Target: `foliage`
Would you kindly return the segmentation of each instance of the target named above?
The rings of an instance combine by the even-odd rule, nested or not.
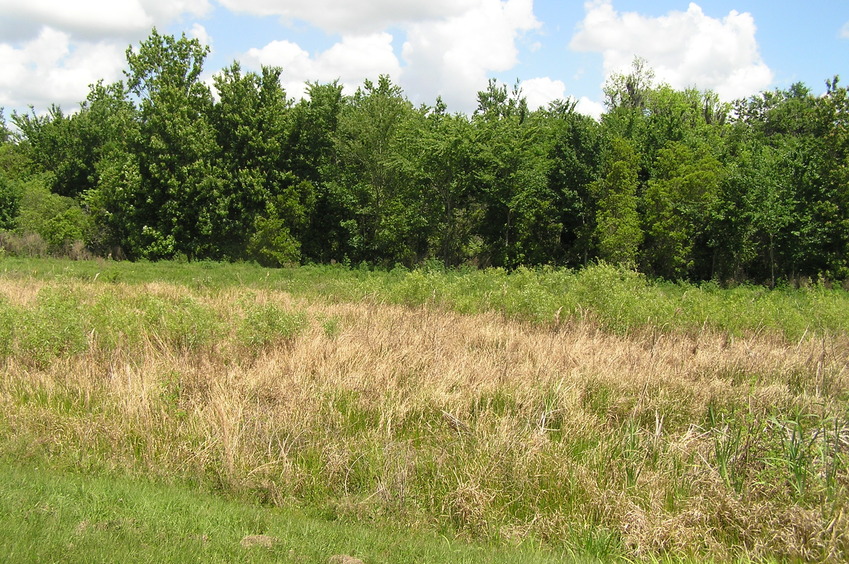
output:
[[[640,225],[637,206],[638,170],[638,155],[629,141],[622,138],[614,138],[605,156],[600,178],[590,187],[597,201],[596,224],[596,236],[599,254],[599,258],[626,267],[635,267],[637,263],[638,251],[643,239],[643,232]]]
[[[9,229],[45,215],[44,200],[25,197],[34,182],[66,201],[53,199],[54,225],[36,231],[54,247],[77,236],[96,255],[130,259],[253,260],[269,266],[316,262],[411,268],[436,259],[447,267],[466,265],[513,269],[546,265],[584,266],[603,259],[662,279],[779,285],[823,278],[836,283],[849,277],[849,137],[846,133],[849,97],[837,76],[827,81],[823,97],[801,83],[726,104],[713,92],[659,85],[645,61],[636,58],[629,72],[611,75],[604,87],[606,110],[599,121],[577,113],[575,100],[557,100],[544,109],[530,109],[518,83],[511,88],[492,79],[478,95],[478,107],[472,115],[450,114],[441,99],[415,107],[388,75],[364,83],[351,95],[345,95],[339,82],[309,84],[305,98],[293,102],[280,84],[284,70],[270,66],[246,73],[237,61],[212,77],[214,92],[202,78],[208,49],[192,38],[164,35],[155,30],[135,48],[127,49],[126,81],[94,85],[76,113],[53,107],[46,113],[13,114],[14,135],[0,119],[0,229]]]
[[[5,230],[11,230],[15,224],[15,220],[19,213],[21,200],[22,196],[18,187],[15,183],[7,179],[5,175],[0,174],[0,231]]]
[[[221,223],[216,235],[215,248],[225,256],[236,257],[247,255],[265,264],[277,266],[298,261],[301,235],[306,225],[314,199],[312,183],[301,181],[287,170],[286,152],[289,102],[280,84],[280,69],[264,67],[261,74],[252,73],[242,74],[237,62],[214,78],[219,100],[211,112],[220,152],[218,160],[223,177],[221,188],[216,194]]]
[[[197,40],[159,35],[155,29],[148,39],[142,42],[137,50],[127,49],[128,72],[128,91],[140,99],[139,118],[139,134],[130,147],[137,161],[139,178],[138,193],[132,195],[131,203],[136,213],[127,251],[129,255],[151,259],[169,258],[180,252],[189,256],[208,256],[213,250],[216,236],[221,230],[227,211],[217,205],[216,196],[221,190],[221,176],[215,164],[215,131],[209,119],[213,103],[210,90],[200,79],[203,62],[209,50]]]
[[[591,187],[598,175],[601,164],[602,133],[599,124],[591,118],[576,113],[573,108],[554,107],[541,117],[550,123],[550,146],[548,158],[551,163],[548,175],[548,187],[554,198],[554,205],[562,230],[558,240],[559,248],[554,256],[556,263],[564,263],[571,266],[585,265],[595,253],[593,238],[596,225],[595,204]]]
[[[341,226],[346,230],[350,249],[349,260],[356,263],[363,261],[379,264],[390,265],[397,263],[412,264],[421,256],[421,248],[426,240],[423,217],[418,213],[416,203],[420,200],[415,184],[405,178],[404,171],[392,162],[399,139],[401,125],[412,116],[414,110],[397,85],[393,85],[388,76],[381,76],[376,84],[367,80],[341,110],[335,140],[335,149],[338,160],[331,177],[338,195],[347,208]]]
[[[64,246],[77,241],[86,241],[90,225],[90,219],[73,199],[50,192],[39,178],[34,178],[22,187],[20,211],[14,223],[16,231],[23,233],[37,233],[55,252]]]
[[[14,228],[16,218],[19,213],[22,194],[20,184],[26,169],[26,159],[19,147],[12,143],[12,134],[7,125],[2,107],[0,107],[0,232]]]
[[[722,167],[718,160],[702,147],[696,151],[678,142],[672,142],[659,151],[655,164],[655,172],[643,195],[643,221],[645,225],[646,239],[643,254],[649,272],[669,279],[682,279],[692,277],[696,261],[695,245],[702,241],[717,201],[719,186],[722,179]]]

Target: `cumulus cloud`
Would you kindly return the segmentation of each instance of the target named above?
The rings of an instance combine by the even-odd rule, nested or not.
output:
[[[123,65],[123,47],[105,42],[72,42],[68,34],[45,26],[37,37],[17,47],[0,43],[0,106],[21,107],[29,104],[43,108],[55,102],[66,109],[72,109],[88,95],[88,86],[102,79],[109,81],[120,78]]]
[[[339,79],[345,88],[346,92],[351,93],[366,78],[376,80],[380,74],[387,74],[396,79],[400,74],[400,64],[392,49],[392,36],[387,33],[375,33],[366,35],[350,36],[343,36],[342,40],[323,52],[312,55],[293,42],[284,40],[272,42],[261,48],[250,49],[241,60],[247,68],[257,69],[261,66],[278,66],[283,69],[282,78],[288,94],[298,97],[303,95],[306,81],[328,82]]]
[[[532,0],[478,0],[473,7],[460,14],[439,20],[418,22],[407,26],[407,39],[403,46],[403,57],[407,64],[402,79],[405,88],[423,98],[418,102],[432,102],[440,95],[452,110],[469,111],[474,110],[476,93],[486,87],[489,73],[509,70],[518,63],[517,37],[540,26],[533,13]]]
[[[211,50],[213,45],[212,38],[209,34],[204,26],[198,23],[194,23],[190,30],[186,33],[187,37],[191,38],[196,39],[203,45],[209,46]]]
[[[283,39],[256,46],[237,57],[250,69],[264,64],[282,67],[284,84],[292,95],[302,94],[304,80],[332,81],[339,78],[348,91],[382,73],[403,86],[413,102],[433,103],[440,94],[453,111],[473,111],[477,91],[484,89],[491,74],[510,70],[520,61],[517,43],[527,33],[542,27],[533,14],[533,0],[293,0],[220,0],[216,3],[233,12],[271,16],[319,28],[339,39],[327,49],[309,52],[299,45]],[[0,73],[0,103],[12,109],[54,101],[70,108],[85,97],[89,84],[101,78],[108,81],[120,78],[126,46],[144,39],[153,25],[162,28],[184,21],[187,34],[212,47],[212,40],[206,28],[195,20],[212,12],[212,0],[86,0],[58,3],[53,0],[0,0]],[[561,83],[529,80],[528,94],[543,106],[548,96],[559,95]]]
[[[773,74],[761,58],[755,36],[756,28],[752,14],[732,11],[722,19],[708,17],[697,4],[691,3],[685,12],[673,11],[662,17],[653,18],[630,12],[620,13],[615,10],[611,0],[594,0],[585,3],[585,16],[570,44],[572,50],[603,53],[605,74],[627,71],[635,55],[643,57],[654,70],[658,79],[676,88],[695,87],[714,90],[722,98],[728,100],[746,96],[764,89],[772,82]]]
[[[842,27],[840,31],[840,37],[844,39],[849,39],[849,21],[842,26]]]
[[[577,102],[575,110],[579,113],[589,116],[597,120],[599,120],[606,109],[602,103],[592,100],[585,96],[582,96]]]
[[[53,0],[0,0],[0,94],[0,105],[19,110],[30,104],[40,109],[54,102],[67,109],[72,109],[87,96],[89,85],[101,80],[112,81],[120,79],[125,63],[124,53],[128,45],[146,37],[153,26],[165,26],[187,15],[201,17],[211,10],[210,0],[82,0],[71,2],[57,2]],[[202,25],[195,24],[188,34],[210,45],[211,40]]]
[[[566,98],[566,86],[561,80],[554,80],[548,77],[540,77],[531,79],[521,82],[520,87],[530,109],[535,110],[546,106],[552,101]]]
[[[480,4],[480,0],[269,0],[219,0],[221,4],[232,11],[264,16],[279,16],[288,21],[301,20],[318,27],[327,32],[345,34],[366,34],[383,30],[389,27],[415,21],[438,19],[460,15]]]
[[[349,93],[366,78],[375,79],[380,74],[387,74],[402,86],[414,102],[431,103],[440,95],[453,111],[473,111],[477,92],[485,88],[490,73],[508,70],[518,63],[517,40],[522,33],[540,26],[533,14],[532,0],[437,0],[429,3],[407,0],[402,1],[346,2],[337,0],[291,1],[249,0],[231,8],[260,14],[302,18],[329,31],[344,29],[341,41],[322,53],[310,53],[291,41],[274,41],[263,47],[249,50],[242,59],[246,66],[256,68],[261,64],[282,66],[284,84],[291,95],[300,96],[303,91],[303,82],[307,80],[329,81],[339,78]],[[402,49],[403,67],[393,48],[394,36],[385,31],[365,33],[361,30],[390,24],[395,25],[397,34],[406,34]]]
[[[183,14],[201,16],[207,13],[211,7],[208,0],[126,0],[122,1],[106,0],[83,0],[72,2],[58,2],[51,0],[0,0],[0,12],[3,16],[0,26],[0,40],[15,42],[32,39],[40,33],[43,26],[67,33],[76,39],[93,40],[116,38],[133,40],[147,33],[151,27],[168,23]]]
[[[201,17],[206,15],[211,12],[212,7],[209,0],[137,0],[142,6],[145,12],[153,18],[155,23],[167,23],[187,15],[192,16]]]

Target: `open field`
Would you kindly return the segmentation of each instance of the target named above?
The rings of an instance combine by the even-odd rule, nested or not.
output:
[[[838,561],[849,558],[849,368],[848,294],[820,287],[776,291],[652,284],[631,273],[600,266],[577,274],[563,271],[375,273],[326,268],[268,271],[247,266],[4,261],[0,261],[0,448],[5,459],[46,461],[54,468],[95,476],[117,473],[182,484],[282,507],[301,507],[341,522],[392,523],[478,542],[543,546],[563,554],[602,558],[791,559]]]

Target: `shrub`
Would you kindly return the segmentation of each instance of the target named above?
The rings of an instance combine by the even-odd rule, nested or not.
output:
[[[284,310],[273,303],[251,305],[247,308],[237,332],[239,341],[245,346],[255,350],[278,344],[284,344],[291,341],[304,331],[308,324],[306,316],[301,312],[292,312]]]
[[[4,176],[0,175],[0,230],[8,230],[13,228],[20,209],[21,194],[18,186],[7,180]]]
[[[37,178],[23,184],[20,212],[15,222],[16,231],[20,234],[38,234],[52,252],[59,253],[66,247],[77,241],[85,241],[91,230],[90,218],[85,212],[73,199],[51,193],[44,185],[44,181]],[[35,255],[27,253],[27,256],[41,256],[41,254]]]
[[[46,257],[48,254],[48,244],[38,233],[28,232],[22,233],[4,232],[0,232],[0,246],[4,251],[13,256],[24,257]]]

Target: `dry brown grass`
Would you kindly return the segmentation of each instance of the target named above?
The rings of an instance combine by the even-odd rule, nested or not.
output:
[[[846,443],[849,343],[845,336],[787,344],[769,336],[732,339],[720,334],[681,335],[650,330],[626,336],[609,335],[589,322],[575,322],[553,329],[506,321],[496,314],[471,316],[375,304],[329,304],[299,301],[284,293],[228,291],[192,296],[222,320],[223,331],[214,341],[186,351],[150,335],[141,348],[89,349],[39,367],[10,354],[0,374],[0,403],[11,438],[5,447],[22,454],[45,453],[75,465],[122,468],[162,476],[201,479],[228,491],[253,494],[268,502],[318,504],[346,517],[402,519],[412,524],[447,526],[464,535],[502,538],[517,542],[529,536],[577,546],[613,538],[612,553],[643,557],[664,554],[718,558],[793,558],[836,561],[849,557],[849,523],[844,507],[849,480]],[[236,338],[239,321],[252,303],[304,312],[310,324],[298,337],[252,351]],[[794,494],[783,455],[782,424],[800,413],[823,432],[810,431],[807,492]],[[184,287],[161,284],[109,287],[76,282],[72,288],[92,300],[105,291],[180,299],[190,292]],[[39,290],[31,281],[5,280],[0,291],[12,303],[28,308]],[[732,440],[735,428],[742,433],[727,464],[731,475],[720,475],[717,442]],[[709,412],[724,415],[712,429]],[[831,457],[814,460],[816,451]]]

